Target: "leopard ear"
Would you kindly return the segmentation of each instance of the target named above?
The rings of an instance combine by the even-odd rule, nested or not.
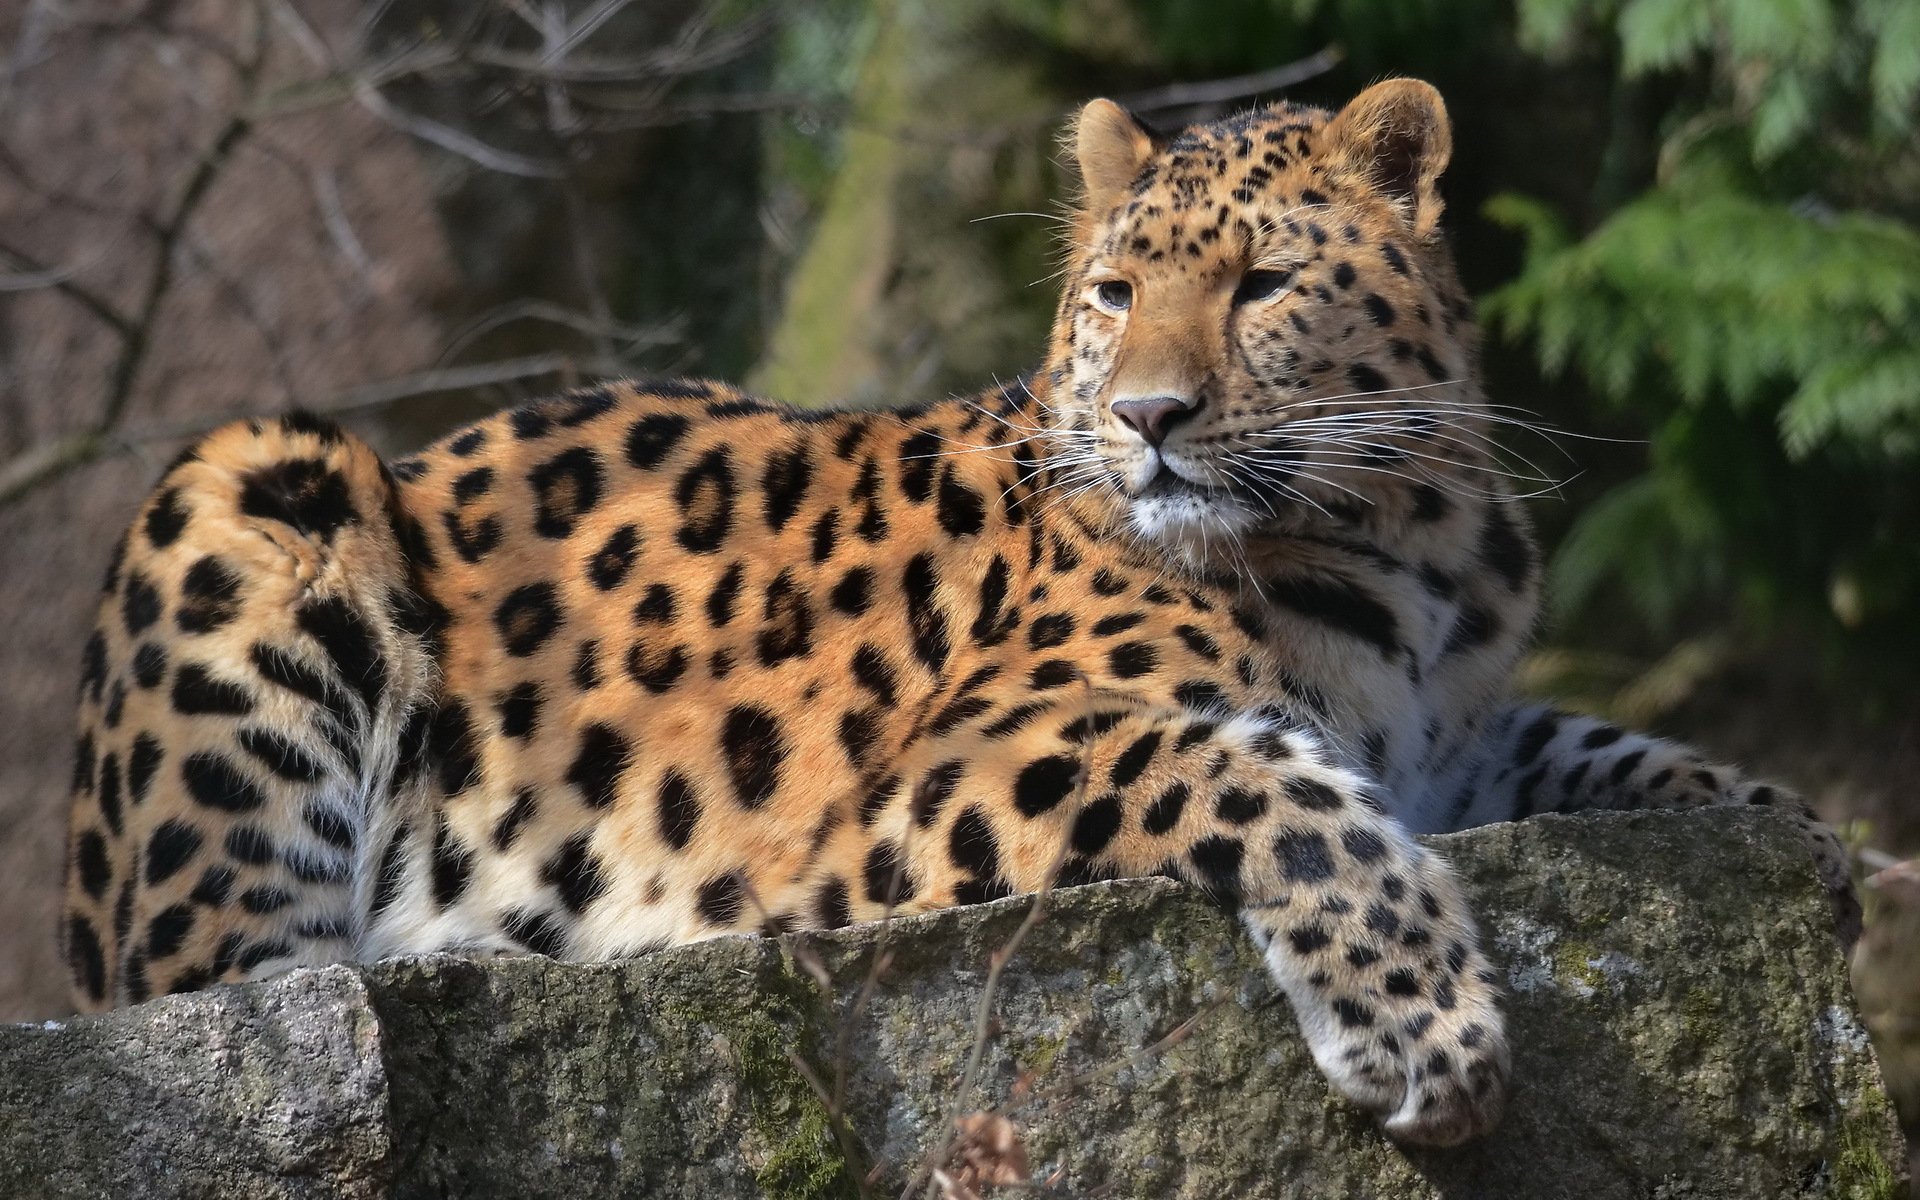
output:
[[[1125,195],[1154,150],[1153,136],[1146,126],[1124,108],[1110,100],[1096,99],[1083,106],[1073,126],[1073,143],[1083,185],[1083,209],[1090,214],[1103,214]]]
[[[1451,156],[1451,123],[1439,92],[1429,84],[1415,79],[1393,79],[1369,87],[1341,110],[1328,127],[1327,144],[1405,212],[1417,236],[1424,238],[1433,232],[1443,209],[1437,183]]]

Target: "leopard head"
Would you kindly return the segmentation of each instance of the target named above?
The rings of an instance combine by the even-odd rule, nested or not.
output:
[[[1473,376],[1478,336],[1438,224],[1443,205],[1436,185],[1452,151],[1449,120],[1438,92],[1422,81],[1392,80],[1366,90],[1337,114],[1283,103],[1165,136],[1106,99],[1086,105],[1070,135],[1085,191],[1073,229],[1047,372],[1050,467],[1063,495],[1100,507],[1113,526],[1196,553],[1332,522],[1400,521],[1464,492],[1491,488],[1487,411]]]

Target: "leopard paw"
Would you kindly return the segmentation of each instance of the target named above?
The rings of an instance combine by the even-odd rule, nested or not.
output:
[[[1396,1140],[1424,1146],[1451,1146],[1490,1133],[1503,1114],[1511,1064],[1497,976],[1467,935],[1441,951],[1430,944],[1390,943],[1379,972],[1359,973],[1333,984],[1314,978],[1287,989],[1312,1054],[1337,1091],[1379,1118],[1386,1132]],[[1270,950],[1269,959],[1278,977],[1291,965]]]

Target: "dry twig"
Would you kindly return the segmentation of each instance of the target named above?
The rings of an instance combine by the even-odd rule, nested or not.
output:
[[[1119,97],[1118,102],[1133,111],[1146,113],[1223,104],[1286,89],[1329,72],[1343,60],[1344,52],[1338,45],[1330,45],[1310,56],[1258,72],[1222,79],[1170,85]]]
[[[1060,841],[1053,859],[1046,870],[1044,885],[1033,894],[1029,908],[1012,935],[990,955],[988,975],[976,1008],[973,1041],[968,1061],[951,1100],[955,1111],[966,1109],[977,1083],[987,1046],[994,1036],[994,1007],[1003,975],[1022,943],[1044,916],[1046,904],[1071,848],[1071,822],[1063,822]],[[960,1137],[957,1114],[955,1128],[930,1150],[900,1196],[906,1200],[927,1180],[927,1200],[935,1200],[934,1173],[950,1160]],[[1076,801],[1067,811],[1078,811],[1085,804],[1092,768],[1094,738],[1088,737],[1082,745],[1080,764],[1071,793]],[[1094,703],[1091,680],[1082,672],[1080,679],[1089,714]]]

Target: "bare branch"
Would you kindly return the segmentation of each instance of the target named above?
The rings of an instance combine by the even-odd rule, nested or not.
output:
[[[193,263],[213,281],[216,289],[259,337],[271,368],[284,393],[284,404],[297,406],[300,401],[298,384],[287,355],[281,332],[267,316],[242,281],[229,272],[197,235],[190,232],[183,239],[184,250]]]
[[[154,264],[138,313],[124,339],[122,351],[111,372],[106,403],[93,426],[96,435],[113,431],[133,394],[134,386],[148,349],[161,306],[173,280],[176,252],[180,239],[233,152],[253,127],[243,112],[230,116],[207,148],[189,170],[187,180],[169,215],[155,226]],[[263,22],[256,29],[254,55],[241,70],[242,109],[255,90],[266,55],[265,27]]]
[[[130,209],[100,203],[76,192],[51,186],[36,177],[4,141],[0,141],[0,170],[21,188],[52,207],[67,209],[89,215],[123,220],[130,215]],[[118,182],[123,170],[117,167],[100,186],[109,187]]]
[[[20,33],[4,66],[4,73],[0,75],[0,111],[4,111],[10,104],[16,82],[23,73],[45,59],[48,17],[56,5],[50,0],[32,0],[21,20]]]
[[[451,339],[440,360],[443,365],[485,334],[511,323],[523,320],[539,321],[564,327],[596,339],[609,338],[621,344],[620,353],[629,353],[642,348],[670,345],[681,340],[681,326],[677,321],[656,325],[636,325],[582,313],[548,301],[533,299],[523,299],[506,303],[480,315]],[[610,352],[602,357],[618,357]]]
[[[329,170],[315,168],[309,172],[308,178],[324,228],[335,245],[365,283],[371,286],[375,280],[375,263],[355,231],[347,214],[335,174]]]
[[[595,360],[583,363],[577,356],[563,353],[546,353],[494,362],[416,372],[340,391],[307,407],[318,415],[340,415],[380,408],[425,395],[485,387],[578,370],[591,375],[618,374],[601,368],[612,365]],[[175,439],[207,431],[230,421],[258,414],[256,409],[246,409],[213,416],[202,415],[189,422],[157,425],[130,430],[112,440],[130,445]]]
[[[837,1061],[836,1087],[830,1090],[814,1069],[796,1049],[788,1048],[787,1057],[828,1111],[828,1116],[848,1170],[852,1175],[854,1163],[873,1157],[857,1144],[857,1136],[846,1120],[838,1094],[843,1088],[844,1058]],[[831,1000],[833,981],[831,975],[817,954],[803,943],[783,935],[777,938],[783,956],[788,956],[814,980],[825,1000]],[[750,881],[743,880],[744,891],[748,901],[756,911],[763,927],[770,934],[778,935],[784,926],[765,905]],[[857,1194],[864,1199],[870,1193],[864,1181],[855,1176]]]
[[[777,15],[768,13],[739,22],[718,33],[702,33],[695,37],[682,36],[669,46],[653,51],[615,57],[564,53],[556,57],[546,48],[539,55],[493,46],[474,46],[465,51],[466,60],[537,79],[555,79],[570,83],[611,83],[694,75],[731,62],[758,41],[777,22]]]
[[[1894,855],[1868,846],[1860,846],[1854,852],[1855,856],[1866,870],[1876,873],[1887,870],[1899,864],[1901,860]]]
[[[0,508],[7,506],[40,485],[98,457],[101,451],[101,434],[88,430],[33,447],[0,465]]]
[[[1329,72],[1343,60],[1344,52],[1338,45],[1329,45],[1313,55],[1263,71],[1223,79],[1185,84],[1176,84],[1118,97],[1118,102],[1133,111],[1148,112],[1218,104],[1284,89]]]
[[[40,290],[65,282],[97,262],[100,256],[97,250],[88,262],[10,275],[0,275],[0,293]]]
[[[557,179],[564,175],[563,169],[557,164],[523,155],[493,146],[465,132],[418,114],[405,111],[394,106],[372,85],[356,80],[351,95],[366,110],[399,130],[495,171],[523,177]]]
[[[569,150],[573,150],[572,135],[577,128],[577,119],[573,113],[566,89],[558,79],[548,78],[543,89],[547,107],[548,129],[567,142]],[[558,4],[550,0],[541,7],[539,17],[543,38],[550,49],[556,46],[565,35],[565,12]],[[570,211],[569,217],[570,223],[575,215]],[[572,228],[579,229],[576,222]]]
[[[243,115],[230,118],[191,170],[188,180],[170,215],[156,227],[155,263],[137,315],[126,335],[122,351],[111,372],[106,404],[94,427],[101,434],[113,430],[132,395],[135,381],[146,354],[159,310],[172,282],[178,245],[184,230],[233,151],[250,130],[250,123]]]
[[[1188,1039],[1209,1018],[1234,999],[1231,993],[1224,993],[1213,998],[1154,1041],[1131,1051],[1113,1061],[1089,1070],[1071,1075],[1044,1091],[1037,1090],[1002,1107],[996,1111],[1009,1115],[1031,1106],[1060,1098],[1089,1083],[1116,1075],[1127,1068],[1148,1062],[1164,1054]]]
[[[542,58],[544,63],[550,64],[563,58],[576,46],[591,36],[621,11],[631,4],[632,0],[603,0],[599,5],[585,14],[569,28],[565,30],[561,37],[544,48]]]
[[[33,279],[43,281],[30,285],[53,288],[78,303],[124,338],[132,336],[134,323],[107,300],[72,280],[71,276],[91,266],[92,261],[64,268],[54,268],[41,263],[26,253],[0,242],[0,254],[25,273],[15,279]],[[19,286],[0,286],[0,290],[24,290]],[[109,243],[94,256],[103,255],[113,243]]]
[[[89,428],[31,448],[0,466],[0,508],[34,488],[102,455],[109,447],[111,437],[133,395],[134,386],[151,343],[159,311],[173,280],[176,260],[183,236],[214,182],[251,126],[244,116],[231,116],[188,170],[185,182],[166,217],[150,222],[155,239],[154,260],[136,316],[128,318],[110,304],[64,279],[50,284],[86,307],[121,335],[121,349],[110,370],[104,405]],[[266,53],[263,26],[257,30],[253,58],[241,67],[242,95],[251,95]],[[48,270],[20,252],[7,250],[8,256],[32,270]]]
[[[438,44],[423,49],[406,51],[359,70],[342,69],[319,77],[299,80],[269,91],[253,103],[249,114],[257,121],[332,106],[353,97],[356,88],[363,85],[378,88],[413,77],[424,76],[438,69],[458,64],[461,60],[458,48],[451,45]]]
[[[702,97],[671,103],[665,102],[663,89],[634,96],[600,93],[581,98],[582,105],[621,115],[589,117],[584,124],[589,132],[609,132],[664,127],[714,115],[784,112],[837,113],[845,106],[802,93],[747,93]]]
[[[122,430],[94,428],[39,444],[0,464],[0,509],[8,506],[34,488],[85,464],[147,445],[193,438],[231,421],[259,415],[257,407]],[[320,415],[340,415],[388,406],[425,395],[506,384],[542,376],[581,372],[595,376],[618,376],[621,365],[556,353],[409,374],[339,392],[309,407]]]
[[[317,65],[331,67],[335,64],[334,55],[325,40],[289,0],[268,0],[268,5],[277,23],[286,31],[293,42],[310,61]]]

